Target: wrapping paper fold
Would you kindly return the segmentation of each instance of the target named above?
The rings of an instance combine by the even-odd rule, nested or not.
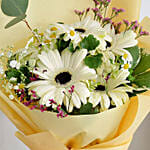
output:
[[[82,149],[85,150],[127,150],[129,146],[133,136],[136,130],[146,116],[150,111],[150,91],[147,92],[131,99],[130,103],[127,103],[121,107],[106,111],[106,112],[95,115],[79,116],[70,116],[66,119],[60,120],[56,118],[56,114],[48,112],[42,113],[36,110],[34,111],[29,110],[28,108],[20,104],[15,101],[10,101],[5,93],[0,89],[0,108],[4,113],[13,123],[19,130],[16,134],[17,137],[32,150],[69,150],[67,149],[78,150]],[[67,23],[73,22],[77,19],[71,16],[74,8],[82,9],[92,5],[92,1],[90,0],[44,0],[43,1],[37,0],[31,0],[30,3],[30,8],[27,12],[31,15],[27,18],[33,27],[41,27],[44,29],[50,22],[63,21]],[[0,43],[1,47],[4,47],[13,43],[15,43],[15,49],[20,48],[24,46],[26,40],[30,34],[26,29],[23,24],[20,24],[8,30],[1,30],[0,33]],[[126,8],[126,12],[124,15],[117,19],[117,23],[121,18],[129,18],[129,20],[135,20],[139,18],[141,0],[113,0],[111,6]],[[139,45],[146,48],[148,52],[150,47],[149,40],[150,42],[150,37],[144,37],[139,39]],[[146,30],[150,31],[150,20],[147,16],[141,23]],[[8,22],[8,19],[0,13],[0,17],[1,21],[0,28]],[[38,7],[42,10],[37,10]],[[12,35],[18,35],[16,36],[9,36]],[[67,2],[67,5],[64,4]],[[9,37],[9,41],[7,40]]]

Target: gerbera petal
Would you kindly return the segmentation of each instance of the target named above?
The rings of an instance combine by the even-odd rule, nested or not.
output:
[[[64,92],[63,94],[64,91],[65,90],[60,88],[56,90],[55,93],[55,98],[54,98],[58,105],[60,105],[58,104],[62,105],[64,97]]]
[[[61,61],[60,55],[58,51],[59,50],[53,50],[55,51],[50,50],[48,53],[48,56],[49,60],[54,67],[55,69],[59,69],[63,67]]]
[[[48,101],[51,99],[54,99],[54,94],[55,90],[53,90],[47,93],[42,97],[41,96],[40,103],[41,105],[45,105],[47,102]]]
[[[49,84],[49,81],[47,80],[39,80],[41,81],[36,81],[32,82],[26,86],[28,87],[26,88],[33,88],[38,86],[47,85]]]
[[[49,85],[41,85],[37,87],[32,90],[36,91],[37,95],[40,97],[41,97],[48,92],[50,92],[50,91],[55,89],[55,86]]]
[[[94,92],[92,93],[91,94],[91,95],[89,99],[89,102],[93,104],[93,107],[96,107],[101,101],[101,94],[98,92]]]
[[[73,79],[79,81],[79,79],[82,80],[87,80],[92,79],[90,80],[95,79],[96,79],[97,75],[96,77],[96,71],[93,69],[91,69],[83,64],[79,64],[81,65],[75,70],[73,78],[75,78]]]
[[[104,92],[102,95],[101,106],[103,110],[108,109],[110,106],[110,100],[107,94]]]
[[[62,53],[62,57],[61,55],[62,59],[62,60],[64,67],[68,68],[70,64],[70,59],[72,54],[71,53],[68,49],[65,49]]]
[[[38,56],[40,60],[50,71],[54,71],[55,69],[53,65],[49,59],[48,58],[48,54],[46,52],[42,52],[40,56],[39,54]]]
[[[113,102],[115,103],[116,107],[123,105],[122,99],[120,98],[117,92],[108,92],[109,96],[111,97]]]
[[[75,86],[75,89],[74,89],[77,94],[78,94],[80,98],[84,105],[85,104],[87,103],[87,97],[91,96],[90,95],[90,93],[88,89],[85,84],[84,84],[80,82],[78,83],[77,83],[73,86]]]
[[[81,102],[77,94],[75,92],[73,93],[72,94],[72,101],[73,103],[76,108],[80,108],[81,106]]]
[[[87,50],[85,49],[78,51],[73,54],[70,61],[70,66],[72,69],[73,67],[75,71],[76,69],[80,64],[83,60],[87,54]]]
[[[135,31],[130,30],[129,31],[123,32],[122,33],[117,35],[117,43],[116,48],[120,50],[121,49],[135,46],[136,44],[137,46],[138,41],[135,39],[137,35],[135,35],[137,34],[133,32]]]
[[[49,78],[47,75],[38,71],[34,70],[33,73],[40,76],[41,79],[45,79],[48,80]]]

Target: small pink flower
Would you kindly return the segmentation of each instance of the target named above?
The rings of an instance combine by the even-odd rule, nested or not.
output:
[[[38,106],[35,105],[30,108],[32,110],[36,108]]]

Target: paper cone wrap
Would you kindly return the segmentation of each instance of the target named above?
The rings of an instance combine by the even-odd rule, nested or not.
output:
[[[120,107],[112,109],[99,114],[92,115],[68,116],[67,118],[59,119],[57,118],[55,113],[47,112],[41,112],[38,110],[31,110],[23,105],[15,101],[10,101],[5,93],[1,89],[0,94],[0,108],[5,114],[14,124],[19,130],[16,134],[17,137],[32,150],[65,150],[69,149],[76,150],[82,149],[89,150],[127,150],[129,146],[133,136],[136,130],[146,116],[150,111],[150,92],[147,92],[131,99],[131,101]],[[92,0],[41,0],[31,0],[30,3],[30,8],[28,11],[29,14],[27,19],[31,22],[31,26],[35,27],[39,27],[44,30],[50,22],[51,23],[58,21],[63,21],[66,23],[73,23],[77,18],[73,16],[73,8],[82,9],[92,5]],[[15,49],[22,48],[25,44],[30,35],[30,32],[25,28],[23,23],[17,25],[13,27],[8,30],[4,30],[3,27],[8,21],[9,19],[0,13],[1,24],[0,37],[0,43],[1,47],[5,47],[9,45],[15,44]],[[121,16],[120,18],[125,17],[126,19],[133,20],[138,19],[140,11],[140,6],[141,0],[114,0],[111,5],[116,7],[127,8],[125,16]],[[150,37],[142,38],[139,40],[140,46],[150,48],[150,44],[149,43]],[[142,23],[143,27],[149,31],[150,31],[150,20],[146,17]]]

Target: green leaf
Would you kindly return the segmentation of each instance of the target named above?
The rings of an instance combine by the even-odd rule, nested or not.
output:
[[[81,48],[84,48],[88,50],[89,51],[96,49],[96,48],[100,43],[93,35],[89,35],[89,36],[84,38],[81,42],[80,44]]]
[[[57,49],[58,49],[60,53],[65,49],[68,47],[69,47],[70,43],[71,40],[66,41],[62,38],[64,38],[64,34],[63,34],[59,36],[61,37],[59,38],[58,38],[56,43],[57,47]]]
[[[90,68],[92,68],[97,69],[99,66],[100,68],[100,66],[102,63],[102,56],[104,55],[101,54],[97,54],[99,55],[91,56],[86,56],[86,58],[84,60],[85,64]]]
[[[71,50],[69,51],[73,53],[75,50],[73,45],[74,44],[70,42],[68,49]]]
[[[17,78],[17,83],[21,82],[21,74],[22,73],[18,72],[19,71],[15,69],[11,69],[5,72],[7,79],[11,79],[12,77]]]
[[[140,50],[138,46],[136,46],[134,47],[128,48],[126,49],[131,55],[133,59],[132,66],[132,68],[135,68],[137,65],[139,61],[140,57]]]
[[[148,54],[142,54],[141,59],[139,63],[135,69],[133,73],[134,76],[144,72],[148,70],[149,68],[150,70],[150,55]]]
[[[29,78],[30,77],[31,77],[30,71],[29,71],[28,67],[24,66],[22,66],[21,65],[20,70],[25,76]]]
[[[25,14],[22,15],[15,18],[6,25],[5,28],[6,29],[20,22],[27,17],[26,16]]]
[[[87,103],[87,104],[81,106],[80,110],[80,114],[90,114],[92,110],[93,106],[91,103]]]
[[[147,72],[146,72],[135,77],[137,78],[134,80],[134,83],[140,87],[145,87],[150,88],[150,71],[149,71]]]
[[[28,6],[28,0],[2,0],[1,7],[2,10],[4,14],[8,16],[12,16],[17,17],[22,15],[25,14]]]

